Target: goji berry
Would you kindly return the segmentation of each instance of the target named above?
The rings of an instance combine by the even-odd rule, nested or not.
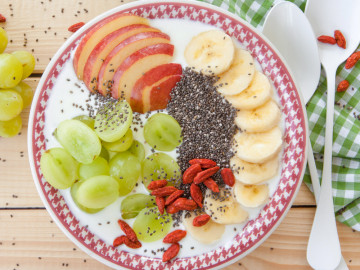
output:
[[[349,86],[349,82],[346,80],[341,81],[338,85],[337,90],[337,92],[341,92],[346,91]]]
[[[348,69],[352,68],[359,60],[360,58],[360,51],[356,51],[358,52],[354,52],[347,60],[345,64],[345,68]]]
[[[334,35],[337,45],[342,48],[346,49],[346,40],[341,31],[339,30],[335,30],[334,33]]]
[[[5,22],[6,22],[6,17],[4,17],[1,13],[0,16],[0,23]]]
[[[189,211],[194,210],[198,207],[195,201],[191,199],[182,198],[178,198],[173,204],[177,209],[181,210],[185,210]]]
[[[146,187],[150,190],[153,190],[164,187],[166,186],[168,182],[166,181],[168,180],[157,180],[150,182],[150,184]]]
[[[216,166],[211,168],[210,168],[198,173],[195,177],[194,179],[194,183],[197,184],[198,184],[204,181],[208,178],[210,177],[217,172],[220,168],[221,167]]]
[[[210,219],[211,217],[209,215],[205,214],[198,216],[193,219],[193,226],[198,227],[204,226]]]
[[[163,197],[171,195],[172,193],[178,190],[178,189],[173,186],[167,186],[165,187],[159,188],[155,190],[154,189],[151,193],[151,195],[156,196]]]
[[[203,199],[203,195],[199,186],[193,183],[192,183],[190,187],[190,194],[192,198],[201,209],[203,207],[202,203]]]
[[[74,24],[69,27],[68,30],[68,31],[73,32],[75,32],[81,28],[85,23],[84,22],[81,22]]]
[[[122,220],[118,220],[118,223],[121,229],[129,239],[130,241],[134,242],[138,241],[135,231],[124,221]]]
[[[204,169],[213,167],[217,165],[218,164],[214,161],[209,159],[193,159],[188,162],[192,165],[197,164],[198,164]]]
[[[336,44],[336,42],[335,38],[334,38],[330,36],[324,35],[322,35],[318,37],[317,40],[323,43],[334,44]]]
[[[223,168],[221,171],[221,175],[223,180],[225,184],[231,187],[234,186],[235,182],[235,178],[233,173],[230,168]]]
[[[124,235],[117,237],[113,242],[113,246],[116,247],[125,243],[126,239],[124,238],[128,238]]]
[[[134,249],[140,248],[142,245],[140,241],[139,240],[133,241],[131,241],[127,236],[125,239],[125,242],[124,242],[127,247]]]
[[[216,193],[220,192],[219,191],[219,188],[217,184],[212,178],[210,178],[206,179],[203,183],[204,185],[212,191]]]
[[[179,209],[173,205],[175,204],[173,203],[169,205],[166,207],[166,212],[169,214],[174,214],[180,211],[180,209]]]
[[[179,229],[180,230],[176,230],[166,235],[164,239],[163,240],[164,243],[170,243],[170,244],[179,242],[182,239],[186,236],[187,232]]]
[[[184,193],[184,190],[178,190],[174,192],[165,200],[165,205],[168,205],[172,203]]]
[[[165,201],[164,197],[158,197],[158,195],[155,199],[155,201],[159,210],[160,214],[162,215],[164,212],[165,205]]]
[[[180,249],[180,245],[178,243],[174,243],[164,252],[163,256],[162,261],[165,262],[169,261],[175,257],[176,257]]]
[[[201,166],[200,164],[193,164],[186,170],[185,171],[183,175],[183,182],[184,184],[188,184],[192,183],[195,177],[198,173],[202,171]]]

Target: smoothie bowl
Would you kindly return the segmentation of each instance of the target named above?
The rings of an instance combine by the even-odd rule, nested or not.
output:
[[[186,1],[140,1],[118,7],[95,18],[75,33],[58,51],[47,68],[38,86],[31,111],[28,136],[30,164],[37,189],[49,213],[66,235],[82,249],[96,259],[113,268],[144,269],[198,269],[221,268],[245,256],[263,242],[279,224],[289,209],[300,186],[305,167],[307,129],[305,111],[294,82],[283,60],[269,42],[245,22],[231,14],[208,4]]]

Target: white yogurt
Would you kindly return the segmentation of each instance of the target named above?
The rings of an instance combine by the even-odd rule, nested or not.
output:
[[[89,97],[89,93],[82,81],[78,80],[73,69],[72,60],[68,60],[58,77],[50,96],[45,113],[45,122],[44,133],[46,140],[46,148],[61,147],[52,134],[61,121],[80,115],[88,113],[73,105],[75,103],[86,109],[86,101]],[[88,214],[80,210],[73,201],[70,194],[70,189],[60,191],[70,209],[83,226],[87,225],[89,230],[110,245],[117,236],[123,234],[116,221],[121,218],[120,207],[123,198],[120,198],[115,202],[98,213],[92,214]],[[152,26],[158,28],[171,37],[172,44],[175,44],[174,62],[179,63],[184,67],[187,65],[183,56],[185,48],[189,41],[196,35],[201,32],[216,28],[197,22],[186,21],[175,19],[157,19],[150,22]],[[241,230],[244,224],[238,224],[234,225],[227,225],[225,232],[221,240],[211,245],[206,245],[199,242],[192,238],[189,234],[181,241],[182,247],[179,254],[180,257],[192,256],[208,252],[226,244]],[[159,241],[148,243],[143,243],[142,248],[134,250],[130,249],[123,245],[118,248],[150,257],[162,257],[162,252],[155,255],[151,253],[152,250],[156,251],[165,246],[160,239]],[[132,125],[134,138],[144,144],[147,155],[151,154],[150,147],[144,141],[141,127],[137,132],[133,131],[136,126]],[[280,179],[280,168],[278,174],[267,182],[269,186],[270,195],[272,196],[276,190]],[[249,213],[249,218],[252,219],[257,217],[263,207],[245,208]],[[137,188],[132,193],[138,192],[143,193],[148,193],[143,185],[139,184]],[[176,154],[173,150],[169,155],[176,158]],[[282,117],[281,126],[284,131],[284,121]],[[135,219],[126,221],[131,225]],[[91,98],[90,104],[94,105],[94,99]],[[257,70],[261,66],[257,63]],[[242,47],[238,42],[237,46]],[[276,101],[278,97],[274,95]]]

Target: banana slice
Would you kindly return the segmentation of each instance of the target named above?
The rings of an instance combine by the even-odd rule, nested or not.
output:
[[[253,184],[258,184],[270,179],[277,174],[279,165],[279,160],[277,156],[264,163],[250,163],[240,159],[236,156],[233,156],[230,160],[230,165],[236,179],[244,184],[252,185]]]
[[[243,183],[237,182],[234,187],[234,195],[237,201],[242,205],[246,207],[257,207],[261,205],[266,203],[269,198],[269,190],[268,185],[265,184],[261,185],[245,185],[241,184]]]
[[[270,100],[263,105],[252,110],[242,110],[238,111],[235,120],[236,125],[242,130],[248,132],[262,132],[267,131],[277,126],[280,120],[281,114],[280,110],[277,104],[272,100]]]
[[[206,191],[204,202],[204,208],[206,213],[211,216],[211,219],[215,222],[221,224],[236,224],[241,223],[248,218],[248,214],[237,202],[234,198],[232,194],[231,188],[222,188],[219,193],[216,194],[209,190]]]
[[[248,88],[242,91],[240,94],[231,96],[225,94],[225,97],[235,108],[249,110],[253,109],[262,105],[271,98],[272,92],[272,88],[269,79],[265,75],[258,71],[255,71],[254,77]]]
[[[276,127],[266,132],[260,133],[256,133],[238,132],[234,137],[234,144],[233,149],[237,157],[248,162],[255,163],[263,163],[269,160],[275,156],[280,150],[282,145],[282,133],[279,127]]]
[[[200,227],[197,227],[193,226],[193,219],[197,216],[193,213],[188,212],[188,216],[184,217],[183,219],[183,223],[186,229],[194,239],[204,244],[211,244],[219,240],[222,236],[225,231],[225,225],[221,224],[215,222],[210,219],[206,224]]]
[[[215,85],[219,87],[217,91],[224,95],[236,95],[240,93],[248,87],[252,81],[255,73],[254,59],[248,51],[241,49],[236,49],[234,60],[229,69],[224,73],[219,76],[220,78]]]
[[[235,49],[232,39],[225,32],[218,30],[210,30],[199,34],[192,39],[186,47],[184,55],[188,65],[205,74],[210,75],[217,75],[226,71],[230,66],[233,61]]]

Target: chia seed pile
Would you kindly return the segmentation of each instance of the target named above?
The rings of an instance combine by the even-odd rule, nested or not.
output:
[[[232,139],[236,131],[236,126],[234,122],[236,115],[236,109],[232,107],[230,103],[221,96],[214,85],[217,79],[216,77],[204,75],[195,71],[190,68],[186,68],[183,72],[182,78],[173,89],[171,93],[171,99],[167,106],[168,112],[171,115],[177,120],[182,128],[183,141],[179,149],[179,154],[178,163],[182,173],[189,167],[189,160],[196,158],[205,158],[213,160],[222,168],[229,167],[229,160],[234,154],[231,150],[231,145]],[[216,173],[213,178],[220,186],[222,182],[220,173]]]

